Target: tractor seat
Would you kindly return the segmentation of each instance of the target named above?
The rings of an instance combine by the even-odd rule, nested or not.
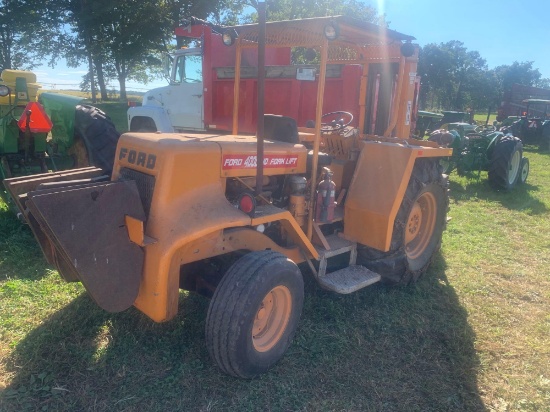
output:
[[[323,167],[329,166],[332,162],[332,156],[326,153],[320,152],[318,154],[318,164],[317,171],[322,170]],[[312,170],[313,160],[313,150],[310,150],[307,154],[306,171],[309,175],[310,174]]]
[[[271,114],[264,114],[264,139],[289,143],[299,143],[299,138],[296,120],[290,117]]]

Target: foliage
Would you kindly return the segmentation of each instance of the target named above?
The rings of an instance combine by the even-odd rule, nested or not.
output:
[[[0,69],[30,69],[42,62],[44,56],[50,56],[52,63],[60,54],[61,50],[60,45],[64,43],[65,35],[60,29],[59,21],[57,17],[58,3],[54,0],[0,0]]]
[[[510,90],[514,83],[530,86],[539,86],[541,79],[541,74],[538,69],[533,69],[533,62],[518,62],[516,61],[510,65],[502,65],[495,68],[494,71],[495,75],[499,81],[502,90]]]
[[[468,51],[461,41],[450,41],[439,45],[429,44],[422,48],[419,57],[418,72],[422,78],[422,85],[425,90],[421,94],[421,104],[425,107],[430,102],[430,107],[444,107],[450,109],[463,109],[473,103],[472,95],[486,79],[484,75],[487,69],[486,62],[477,51]]]
[[[268,4],[268,13],[267,17],[269,21],[287,20],[314,17],[319,17],[337,15],[345,15],[369,22],[377,22],[384,17],[379,17],[377,11],[372,7],[367,5],[363,2],[355,0],[345,0],[338,2],[327,0],[306,0],[299,2],[292,0],[276,0]]]
[[[173,31],[183,16],[192,15],[205,18],[210,12],[221,8],[224,0],[211,1],[153,0],[140,2],[137,8],[135,0],[124,0],[115,2],[107,0],[66,0],[66,21],[70,23],[74,34],[72,51],[67,52],[68,61],[75,66],[84,61],[92,60],[101,87],[100,75],[108,79],[115,78],[120,83],[121,99],[125,99],[126,90],[125,86],[126,80],[135,80],[145,83],[156,73],[156,68],[161,65],[160,53],[167,50],[173,37]],[[86,83],[92,78],[87,76]]]
[[[420,106],[424,108],[455,110],[464,110],[468,108],[485,111],[497,106],[504,91],[510,89],[513,83],[517,83],[530,86],[544,87],[550,85],[550,79],[542,79],[538,69],[533,69],[533,62],[515,62],[510,65],[503,65],[491,70],[487,67],[486,62],[477,51],[467,50],[463,43],[458,41],[450,41],[439,45],[431,43],[421,48],[419,56],[418,71],[422,79],[422,86],[420,96]]]

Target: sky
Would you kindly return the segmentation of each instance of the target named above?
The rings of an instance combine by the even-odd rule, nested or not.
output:
[[[533,68],[539,69],[543,78],[550,78],[550,54],[547,50],[550,39],[550,25],[547,20],[550,15],[550,0],[535,0],[523,3],[517,0],[463,0],[459,1],[441,0],[365,0],[366,4],[376,8],[380,14],[385,14],[391,29],[416,37],[416,42],[421,46],[431,43],[445,43],[452,40],[462,41],[468,50],[477,51],[487,62],[489,69],[501,65],[509,65],[516,61],[520,62],[533,61]],[[77,89],[82,77],[86,72],[85,68],[67,68],[61,60],[54,69],[43,66],[35,70],[39,82],[43,84],[45,89]],[[129,90],[145,91],[155,87],[166,85],[166,81],[157,81],[149,84],[142,84],[130,82],[126,85]],[[118,89],[118,84],[115,80],[110,86]]]

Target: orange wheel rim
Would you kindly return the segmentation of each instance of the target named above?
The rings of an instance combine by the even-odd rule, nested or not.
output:
[[[415,259],[419,257],[425,250],[429,244],[435,227],[437,211],[437,203],[433,194],[429,192],[425,192],[416,200],[408,217],[405,232],[405,250],[408,258]]]
[[[278,343],[287,327],[289,321],[292,308],[292,303],[291,294],[288,288],[284,286],[277,286],[269,291],[262,301],[257,311],[254,321],[252,333],[252,339],[254,347],[258,352],[265,352],[270,350]]]

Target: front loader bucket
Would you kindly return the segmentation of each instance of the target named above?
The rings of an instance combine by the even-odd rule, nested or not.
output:
[[[37,174],[4,179],[3,184],[10,197],[10,200],[16,207],[23,216],[26,208],[25,204],[27,200],[27,193],[35,190],[42,184],[57,182],[63,182],[75,180],[84,180],[88,179],[89,181],[108,180],[110,176],[103,176],[102,169],[95,167],[87,167],[57,172]]]
[[[47,241],[42,246],[43,250],[50,248],[50,257],[62,276],[67,280],[80,280],[94,301],[102,308],[110,312],[118,312],[126,309],[132,305],[138,294],[143,265],[144,255],[141,247],[130,241],[125,223],[125,215],[145,222],[145,216],[135,181],[121,181],[119,182],[87,183],[82,184],[67,182],[69,185],[28,192],[26,204],[27,209],[26,217],[34,232],[42,237],[36,236],[40,243]]]

